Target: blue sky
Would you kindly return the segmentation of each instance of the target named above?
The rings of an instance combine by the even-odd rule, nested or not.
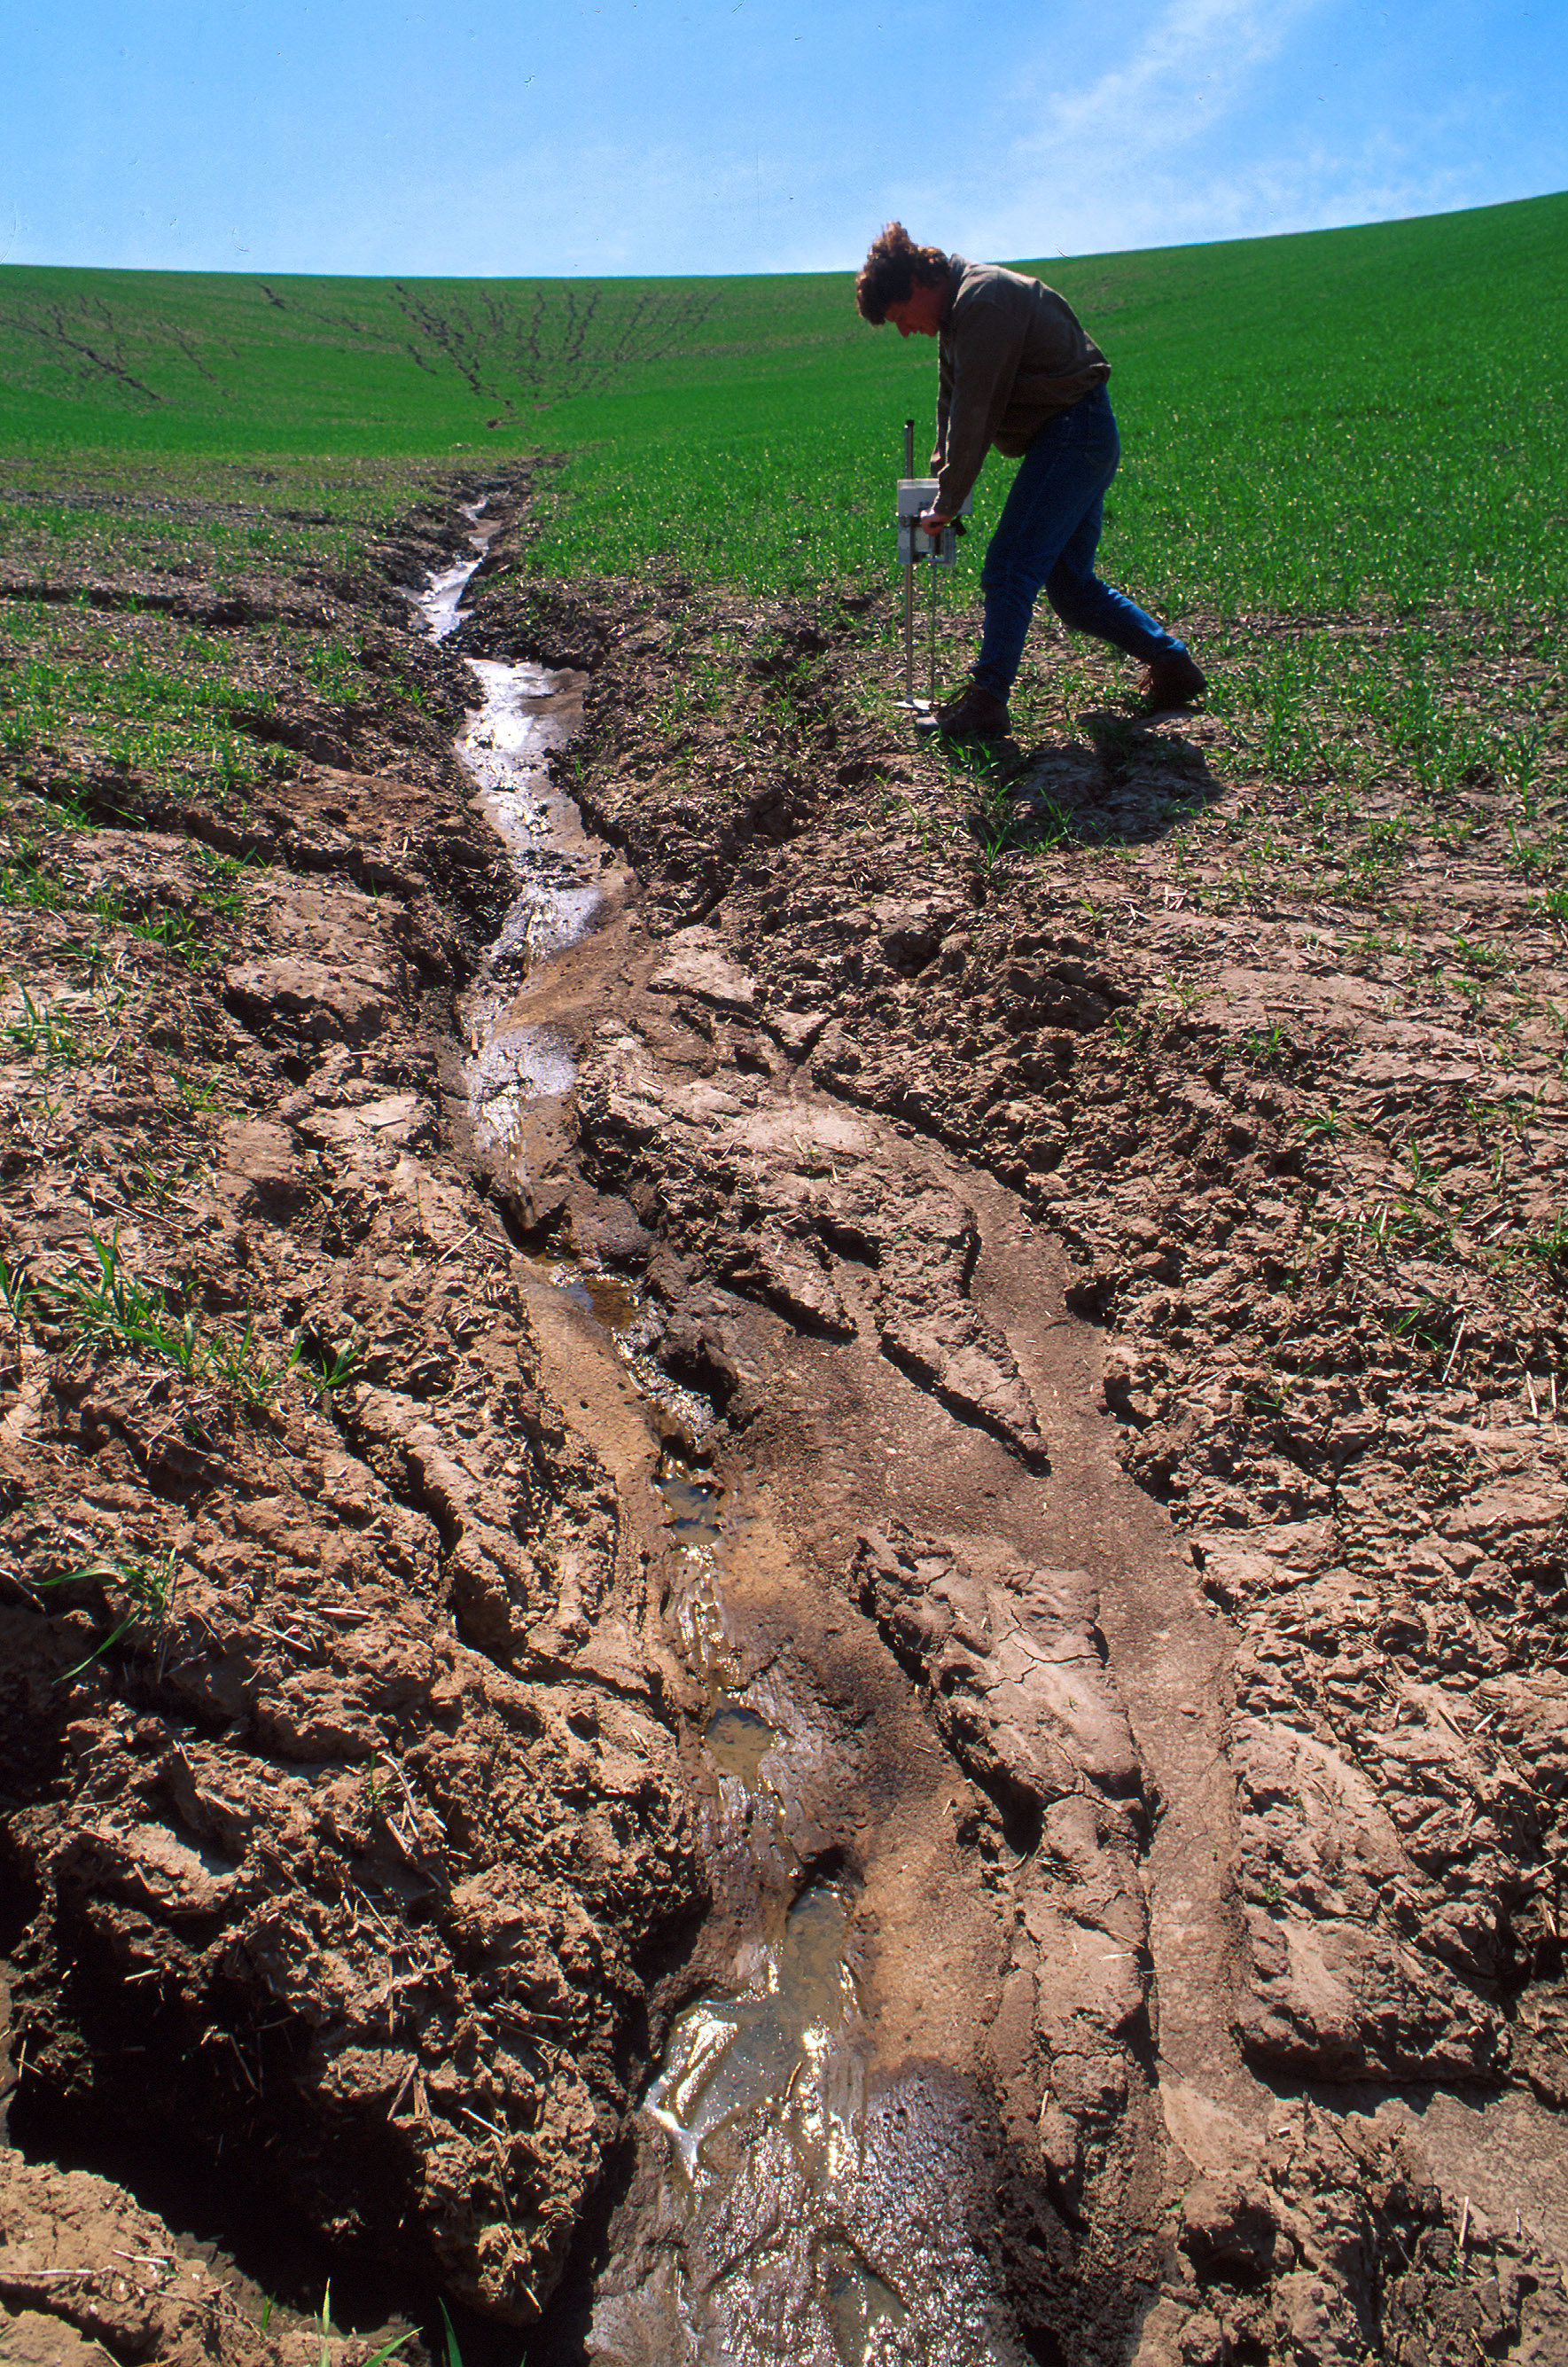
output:
[[[918,236],[978,256],[1071,255],[1307,229],[1493,203],[1568,186],[1568,42],[1560,8],[1462,0],[37,0],[12,12],[0,90],[0,262],[250,270],[495,275],[774,271],[852,266],[884,219],[898,214]]]

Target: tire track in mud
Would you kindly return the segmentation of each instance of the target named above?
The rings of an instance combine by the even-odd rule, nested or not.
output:
[[[954,2179],[976,2189],[968,2212],[993,2259],[998,2247],[988,2153],[1004,2140],[992,2117],[989,2031],[1000,1984],[1033,1984],[1037,1941],[1009,1952],[1020,1877],[1054,1802],[1063,1820],[1058,1862],[1114,1893],[1087,1915],[1086,1939],[1108,1916],[1113,1929],[1098,1952],[1130,1969],[1107,1999],[1079,1999],[1069,2045],[1056,2047],[1058,2090],[1070,2056],[1080,2090],[1125,2091],[1116,2026],[1142,2012],[1142,1918],[1135,1873],[1103,1881],[1100,1824],[1119,1817],[1114,1794],[1137,1784],[1128,1738],[1105,1755],[1041,1681],[1063,1674],[1085,1699],[1103,1684],[1086,1582],[1067,1578],[1054,1614],[1031,1594],[1052,1581],[1028,1559],[1040,1523],[1018,1500],[1038,1492],[1038,1427],[1031,1411],[1013,1456],[976,1421],[961,1430],[933,1389],[919,1389],[870,1336],[852,1344],[799,1329],[772,1310],[785,1267],[775,1255],[758,1274],[767,1313],[734,1300],[704,1313],[725,1330],[721,1352],[765,1398],[740,1452],[720,1458],[735,1501],[720,1542],[720,1587],[732,1698],[788,1732],[823,1726],[823,1704],[853,1704],[852,1734],[832,1717],[812,1751],[776,1750],[764,1757],[762,1802],[778,1804],[799,1874],[826,1863],[852,1886],[865,2034],[863,2078],[900,2093],[906,2062],[927,2067],[899,2114],[912,2149],[878,2219],[864,2199],[877,2188],[875,2113],[856,2142],[860,2205],[764,2181],[739,2205],[717,2193],[705,2199],[733,2247],[790,2253],[739,2296],[725,2285],[733,2250],[710,2259],[662,2137],[653,2138],[623,2215],[599,2356],[628,2356],[614,2309],[616,2291],[642,2293],[649,2257],[665,2257],[682,2227],[690,2288],[682,2305],[714,2357],[785,2357],[775,2315],[782,2305],[801,2356],[830,2358],[819,2261],[840,2241],[898,2301],[913,2355],[956,2359],[993,2355],[980,2331],[959,2324],[960,2254],[927,2240],[923,2272],[907,2214],[923,2151],[929,2165],[924,2209],[937,2226],[951,2222]],[[1021,2240],[1066,2246],[1034,2128],[1043,2091],[1032,2009],[1006,2068],[1033,2103],[1010,2132]],[[943,1681],[956,1688],[947,1750],[900,1675],[900,1661],[928,1678],[904,1613],[942,1584],[973,1597]],[[873,1527],[891,1501],[923,1511],[949,1537],[973,1525],[980,1494],[987,1521],[1017,1534],[1021,1555],[998,1561],[994,1530],[966,1541],[991,1587],[934,1551],[905,1558]],[[953,1236],[945,1201],[899,1162],[862,1195],[881,1205],[891,1232],[924,1206],[939,1251]],[[724,1902],[741,1945],[733,1961],[713,1956],[707,1977],[733,1985],[781,1904],[758,1880]],[[1085,2175],[1076,2123],[1058,2112],[1061,2195],[1081,2197]],[[978,2084],[958,2112],[976,2135],[957,2147],[942,2102],[943,2080]],[[735,1877],[736,1842],[720,1831],[710,1876],[720,1897]],[[777,2134],[765,2109],[742,2160],[748,2178]],[[793,1104],[784,1134],[792,1159],[812,1132],[809,1109]],[[835,1291],[833,1332],[847,1329],[857,1276]],[[942,1475],[935,1486],[902,1482],[905,1464]],[[852,1156],[841,1138],[834,1148],[842,1186]],[[863,1467],[876,1444],[895,1473]],[[1022,1393],[1010,1354],[1004,1378],[1015,1404]]]
[[[835,1650],[824,1634],[821,1582],[724,1458],[734,1496],[716,1555],[674,1576],[670,1608],[694,1675],[775,1737],[751,1785],[724,1787],[703,1828],[717,1908],[702,1955],[709,1980],[766,1999],[784,1975],[801,1918],[840,1901],[841,2010],[816,2023],[824,1975],[796,2013],[794,2052],[776,2028],[759,2075],[738,2022],[699,2007],[706,2058],[652,2094],[696,2092],[690,2137],[664,2107],[649,2102],[628,2197],[611,2225],[611,2262],[596,2282],[586,2339],[595,2357],[696,2355],[737,2359],[864,2357],[875,2324],[902,2355],[1000,2361],[1017,2356],[987,2219],[990,2147],[976,2141],[975,2045],[961,2000],[994,1981],[995,1909],[949,1948],[956,1968],[935,1979],[928,1954],[916,1985],[890,1983],[866,1936],[882,1927],[896,1934],[954,1887],[936,1790],[954,1778],[904,1701],[897,1668],[863,1632]],[[665,1240],[679,1237],[679,1209],[732,1206],[734,1179],[698,1180],[671,1157],[672,1127],[697,1165],[739,1148],[763,1199],[802,1156],[803,1125],[816,1148],[830,1134],[836,1235],[866,1245],[886,1217],[886,1172],[867,1167],[868,1144],[785,1095],[773,1107],[749,1093],[748,1108],[659,1057],[685,997],[743,1007],[754,991],[712,943],[683,939],[675,968],[613,922],[569,967],[545,968],[501,1018],[500,1043],[525,1045],[542,1021],[580,1041],[607,1000],[617,1014],[595,1029],[571,1097],[591,1190],[570,1231],[589,1240],[610,1205],[649,1217],[632,1171],[615,1172],[611,1146],[657,1140]],[[886,1288],[865,1265],[849,1296],[886,1298],[874,1331],[884,1359],[1010,1443],[1026,1465],[1043,1460],[1043,1441],[1005,1342],[979,1322],[966,1285],[977,1240],[969,1211],[930,1187],[912,1197],[910,1223],[887,1225]],[[787,1204],[726,1280],[750,1279],[785,1335],[801,1323],[826,1340],[853,1340],[861,1328]],[[596,1423],[594,1394],[578,1386],[604,1353],[581,1354],[584,1323],[555,1320],[547,1300],[568,1269],[558,1260],[536,1295],[547,1382]],[[525,1129],[485,1144],[494,1186],[516,1207],[536,1207],[540,1146],[568,1117],[535,1094]],[[901,1853],[896,1880],[864,1838],[872,1818],[852,1775],[869,1755],[882,1782],[879,1826]],[[554,1148],[545,1159],[580,1205],[570,1161]],[[885,2021],[897,2030],[878,2067],[874,2039]],[[840,1604],[829,1636],[860,1627]],[[868,1172],[857,1191],[833,1160]],[[764,1361],[754,1385],[772,1396],[775,1378]],[[772,1340],[736,1343],[767,1360]]]

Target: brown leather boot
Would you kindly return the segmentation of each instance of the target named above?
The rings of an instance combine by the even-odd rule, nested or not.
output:
[[[1205,675],[1188,653],[1156,660],[1143,669],[1138,681],[1138,689],[1147,707],[1156,711],[1190,705],[1203,695],[1207,687]]]
[[[1006,735],[1010,727],[1008,702],[972,681],[961,693],[949,699],[931,716],[918,719],[917,729],[954,739],[981,738]]]

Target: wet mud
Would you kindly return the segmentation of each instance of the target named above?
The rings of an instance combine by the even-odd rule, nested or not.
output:
[[[1325,1380],[1322,1439],[1251,1422],[1304,1165],[1287,1121],[1313,1079],[1226,1061],[1220,1024],[1135,1037],[1156,973],[1191,926],[1122,866],[1119,921],[1080,849],[1011,896],[959,844],[912,828],[914,763],[851,696],[865,620],[746,609],[657,584],[592,601],[516,590],[519,489],[498,479],[404,543],[398,565],[458,712],[450,746],[378,771],[310,764],[249,827],[268,853],[216,974],[133,974],[135,1027],[90,1074],[65,1070],[6,1176],[12,1259],[37,1276],[90,1270],[92,1235],[182,1284],[207,1327],[304,1339],[309,1354],[254,1404],[105,1324],[72,1334],[59,1289],[14,1336],[4,1421],[10,2152],[0,2155],[0,2356],[319,2362],[317,2261],[362,2298],[329,2357],[359,2367],[396,2306],[440,2339],[436,2294],[457,2313],[465,2358],[743,2367],[1226,2367],[1226,2362],[1568,2359],[1560,1930],[1563,1721],[1557,1434],[1431,1385],[1417,1407]],[[1265,987],[1258,938],[1207,949],[1241,1023],[1280,1006],[1348,1031],[1329,1058],[1384,1098],[1459,1049],[1399,1036],[1304,957]],[[152,2164],[197,2184],[236,2156],[311,2260],[289,2277],[229,2200],[201,2248],[156,2214]],[[1151,730],[1100,790],[1134,833],[1203,750],[1184,730]],[[203,1061],[234,1074],[167,1197],[136,1196],[98,1141],[166,1169],[185,1141],[175,1080]],[[173,890],[196,835],[99,831],[75,859]],[[672,726],[668,697],[709,638],[742,640],[724,720]],[[1422,1502],[1436,1401],[1466,1485]],[[1066,794],[1048,751],[1032,793]]]

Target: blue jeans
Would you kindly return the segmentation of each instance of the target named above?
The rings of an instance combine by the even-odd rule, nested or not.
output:
[[[1073,629],[1094,635],[1145,663],[1182,654],[1186,646],[1125,595],[1097,578],[1092,568],[1102,525],[1103,497],[1119,464],[1120,447],[1114,415],[1103,386],[1044,424],[1022,458],[984,561],[981,581],[985,603],[982,644],[972,675],[976,683],[1005,700],[1018,671],[1036,598],[1043,586],[1055,613]]]

